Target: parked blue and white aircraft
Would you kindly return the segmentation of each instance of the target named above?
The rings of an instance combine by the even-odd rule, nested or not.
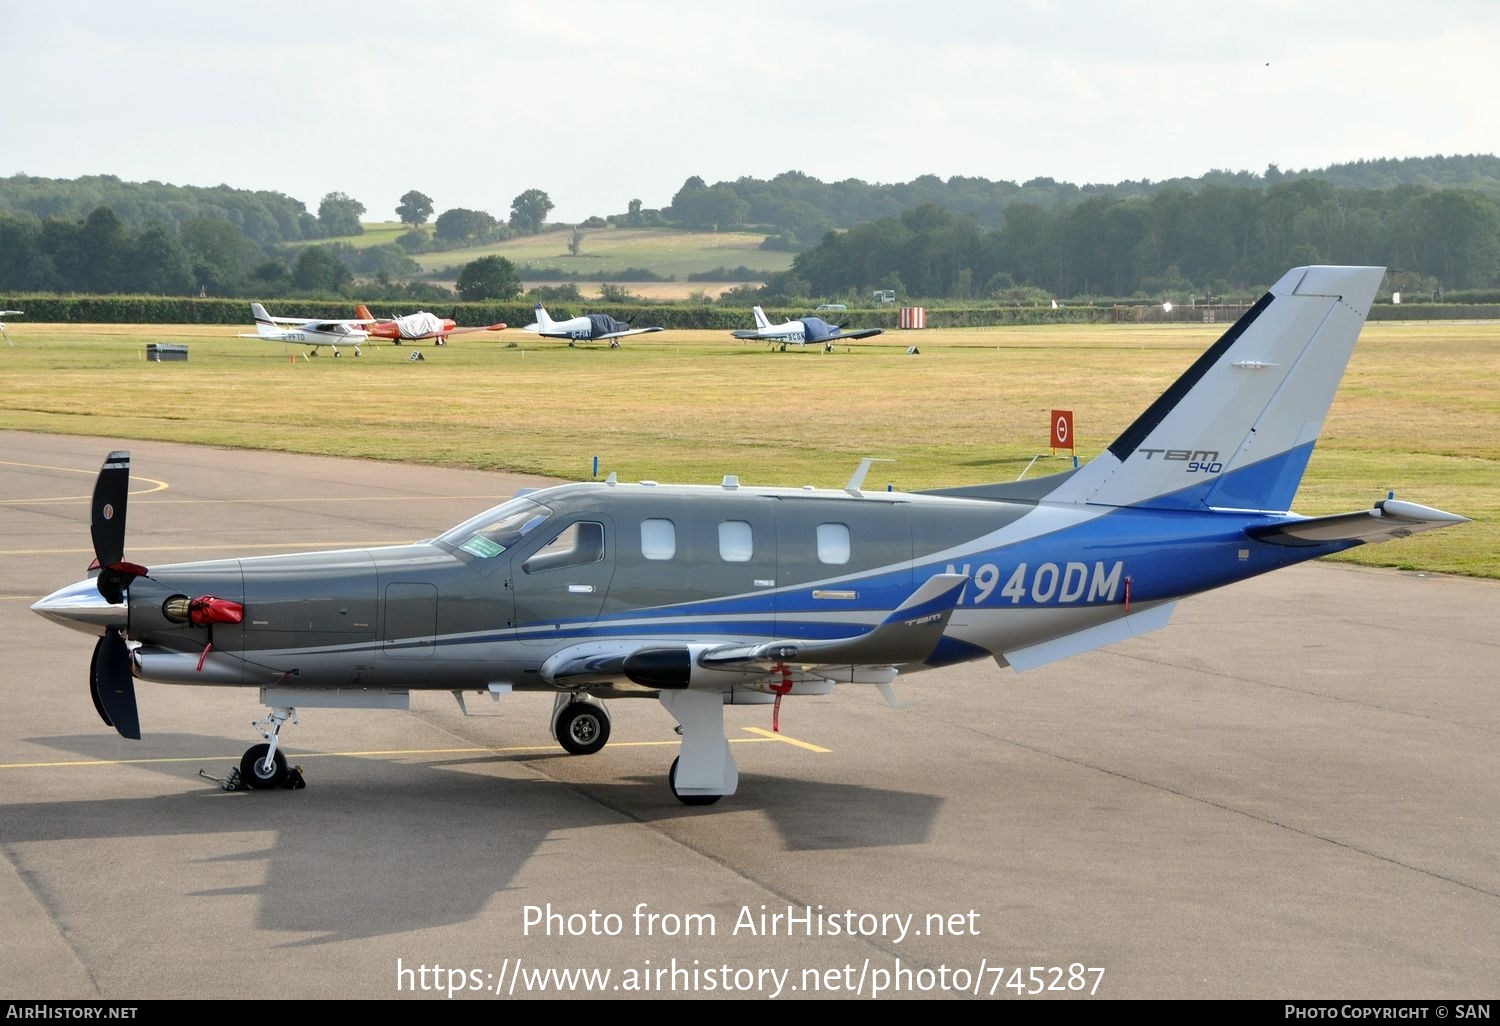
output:
[[[844,331],[842,326],[831,324],[816,316],[810,316],[773,325],[760,306],[754,306],[752,310],[756,325],[754,329],[736,330],[732,332],[734,338],[745,340],[762,340],[780,344],[780,349],[784,352],[789,344],[801,346],[809,344],[821,344],[826,352],[832,351],[836,342],[860,339],[880,334],[884,329],[876,328]]]
[[[375,323],[374,319],[317,319],[270,316],[261,303],[251,303],[251,310],[258,331],[254,334],[241,334],[237,337],[302,344],[309,347],[309,355],[316,355],[321,346],[330,346],[335,357],[342,356],[338,346],[352,347],[356,357],[362,356],[362,345],[371,337],[367,327]]]
[[[543,337],[569,340],[569,346],[575,346],[577,342],[607,341],[611,348],[619,348],[621,338],[633,335],[664,331],[660,326],[631,328],[628,322],[619,320],[607,314],[600,313],[588,314],[561,321],[554,321],[540,303],[535,306],[536,321],[525,326],[522,330],[536,333]]]
[[[251,787],[274,787],[288,779],[278,733],[299,707],[406,708],[411,690],[443,689],[456,695],[540,691],[555,695],[551,725],[562,747],[576,755],[598,752],[611,731],[603,699],[656,698],[681,727],[680,751],[667,776],[674,795],[687,804],[708,804],[736,791],[738,771],[724,733],[724,706],[830,693],[839,684],[874,684],[887,694],[897,677],[977,659],[1025,670],[1163,627],[1184,597],[1344,549],[1467,522],[1460,516],[1388,497],[1361,511],[1308,519],[1289,510],[1384,268],[1314,266],[1289,271],[1099,456],[1080,468],[1037,480],[906,493],[862,490],[866,460],[842,490],[750,488],[727,476],[718,487],[597,482],[566,484],[517,496],[430,539],[408,545],[174,564],[150,569],[124,561],[129,453],[111,453],[96,482],[90,523],[99,572],[35,603],[36,613],[97,636],[89,685],[100,716],[126,737],[140,737],[133,680],[257,688],[271,713],[257,724],[265,741],[247,750],[238,771]]]

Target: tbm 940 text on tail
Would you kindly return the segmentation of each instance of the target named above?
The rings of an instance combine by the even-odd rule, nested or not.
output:
[[[574,755],[599,752],[611,732],[604,699],[656,698],[680,725],[681,747],[668,775],[673,794],[687,804],[708,804],[736,791],[738,772],[724,733],[724,706],[826,694],[843,682],[888,686],[897,676],[984,658],[1021,671],[1162,627],[1183,597],[1355,546],[1465,522],[1465,518],[1403,501],[1385,500],[1358,512],[1308,519],[1288,510],[1383,274],[1379,267],[1314,266],[1291,269],[1098,457],[1073,471],[1030,481],[909,493],[862,490],[866,461],[842,490],[751,488],[730,477],[717,487],[575,482],[520,495],[431,539],[409,545],[175,564],[149,569],[124,561],[129,454],[111,453],[93,490],[92,537],[100,571],[35,603],[36,613],[97,636],[89,684],[101,717],[126,737],[140,737],[133,680],[257,688],[270,711],[240,765],[245,783],[264,789],[286,781],[279,731],[299,707],[406,708],[411,690],[442,689],[458,695],[540,690],[556,695],[551,724],[558,742]]]

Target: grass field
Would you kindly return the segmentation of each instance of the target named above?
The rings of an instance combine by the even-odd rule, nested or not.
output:
[[[685,300],[694,290],[718,295],[738,282],[687,282],[687,276],[721,267],[732,269],[741,266],[769,273],[789,270],[794,254],[759,249],[765,234],[738,232],[695,232],[659,229],[609,228],[588,230],[580,254],[575,258],[568,249],[572,229],[564,228],[478,247],[421,254],[414,257],[425,273],[452,270],[444,280],[450,286],[464,264],[484,256],[501,255],[516,264],[527,282],[548,282],[562,280],[548,276],[548,272],[588,275],[613,274],[631,268],[642,268],[675,280],[668,282],[618,283],[634,294],[647,299],[667,301]],[[365,234],[320,241],[345,243],[360,248],[393,243],[408,229],[396,221],[365,223]],[[599,283],[585,277],[576,281],[584,296],[597,296]]]
[[[548,269],[577,273],[613,273],[629,268],[646,268],[660,275],[685,280],[687,274],[741,266],[772,272],[789,269],[794,254],[759,249],[766,235],[752,232],[705,232],[611,227],[585,230],[585,240],[577,258],[568,251],[572,228],[562,228],[477,247],[420,254],[414,257],[425,271],[459,267],[479,257],[495,254],[508,258],[519,268],[528,269],[528,279]],[[365,223],[365,234],[317,241],[348,244],[360,248],[394,243],[408,228],[396,222]]]
[[[368,344],[363,358],[301,357],[302,347],[238,338],[223,327],[9,324],[13,346],[0,348],[5,387],[0,395],[0,428],[163,440],[521,471],[585,480],[598,454],[602,473],[672,482],[714,482],[731,472],[748,484],[841,486],[861,456],[890,458],[872,472],[869,485],[907,490],[1015,479],[1046,446],[1050,408],[1072,408],[1083,459],[1100,451],[1222,331],[1222,326],[1060,326],[892,332],[832,353],[775,351],[716,332],[675,331],[627,339],[621,349],[569,348],[514,331],[463,337],[413,363],[410,348]],[[1297,511],[1316,515],[1365,508],[1387,493],[1475,518],[1475,523],[1398,542],[1357,548],[1339,560],[1500,578],[1500,324],[1379,324],[1367,325],[1298,496]],[[148,341],[190,343],[189,362],[157,364],[143,359]],[[1033,476],[1067,466],[1049,455],[1028,472]]]

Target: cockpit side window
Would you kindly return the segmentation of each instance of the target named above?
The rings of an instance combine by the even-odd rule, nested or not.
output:
[[[604,528],[601,523],[584,521],[569,525],[522,564],[522,571],[529,575],[569,567],[598,562],[604,559],[605,549]]]

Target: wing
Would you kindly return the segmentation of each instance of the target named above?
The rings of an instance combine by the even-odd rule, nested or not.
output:
[[[876,328],[871,329],[860,329],[853,331],[845,331],[841,330],[826,341],[841,340],[853,340],[860,339],[882,334],[884,329]]]
[[[507,324],[503,322],[482,326],[456,327],[445,332],[442,334],[451,335],[482,331],[498,331],[507,329]]]
[[[653,327],[637,328],[603,334],[594,336],[594,340],[606,340],[647,333],[659,332],[665,329],[659,326]]]
[[[321,330],[330,325],[336,325],[359,326],[380,323],[379,319],[312,319],[279,317],[267,316],[266,320],[279,325],[286,325],[292,328],[301,328],[307,330]]]
[[[619,638],[574,645],[549,657],[538,671],[542,679],[553,686],[567,688],[611,686],[620,681],[652,690],[679,690],[692,687],[714,689],[743,684],[778,671],[779,666],[797,667],[796,675],[805,680],[853,679],[857,674],[842,672],[854,667],[885,670],[883,680],[894,678],[896,666],[921,662],[931,655],[941,638],[967,582],[967,574],[937,574],[928,579],[878,625],[863,633],[835,639],[776,639],[748,644],[707,641],[684,643],[654,638]]]
[[[767,669],[778,663],[797,663],[803,665],[892,665],[921,662],[931,655],[948,623],[969,578],[967,574],[935,574],[925,582],[880,624],[866,634],[840,639],[815,640],[809,639],[777,640],[749,645],[726,645],[704,652],[699,661],[707,667],[720,668],[755,666]]]
[[[758,330],[752,330],[746,329],[744,330],[736,330],[732,331],[732,337],[739,339],[748,339],[750,340],[759,339],[763,337]]]

